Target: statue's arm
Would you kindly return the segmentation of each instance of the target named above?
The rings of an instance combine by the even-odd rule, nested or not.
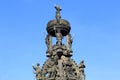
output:
[[[33,66],[32,66],[35,71],[36,71],[36,68]]]

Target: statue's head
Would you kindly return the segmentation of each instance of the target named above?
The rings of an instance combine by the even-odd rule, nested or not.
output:
[[[59,5],[56,5],[55,8],[57,11],[61,11],[62,10]]]
[[[37,66],[40,66],[39,62],[38,64],[37,62]]]
[[[84,60],[82,60],[81,63],[84,63]]]

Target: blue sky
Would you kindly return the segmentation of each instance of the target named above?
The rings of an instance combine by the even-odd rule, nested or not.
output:
[[[85,70],[87,79],[85,80],[112,80],[114,79],[119,80],[120,72],[120,38],[120,1],[118,0],[0,0],[0,80],[35,80],[33,73],[32,67],[32,63],[35,64],[38,62],[42,65],[47,58],[46,57],[46,47],[45,43],[46,27],[48,21],[55,18],[55,11],[54,6],[55,4],[59,4],[62,8],[63,9],[61,13],[62,17],[63,18],[68,20],[71,24],[71,29],[72,27],[71,33],[73,36],[73,40],[74,38],[72,49],[73,47],[73,56],[72,58],[78,63],[83,59],[85,60],[86,68]]]

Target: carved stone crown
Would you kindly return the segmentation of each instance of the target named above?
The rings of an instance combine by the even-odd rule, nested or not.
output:
[[[59,24],[58,22],[57,24],[57,20],[52,20],[48,22],[47,27],[48,28],[46,28],[48,33],[55,37],[57,37],[55,35],[56,31],[60,31],[63,36],[65,36],[70,32],[71,28],[69,22],[67,20],[61,19]]]

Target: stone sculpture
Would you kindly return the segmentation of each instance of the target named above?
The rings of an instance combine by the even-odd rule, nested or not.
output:
[[[36,68],[33,64],[32,66],[34,70],[34,72],[33,72],[36,76],[36,80],[40,80],[41,79],[41,75],[40,64],[38,62]]]
[[[47,28],[46,29],[48,34],[47,35],[45,40],[46,40],[47,49],[46,54],[46,55],[48,58],[43,65],[41,69],[40,68],[39,64],[38,63],[36,67],[33,66],[33,68],[35,72],[36,76],[36,80],[85,80],[85,76],[84,69],[85,68],[84,61],[80,61],[82,62],[78,65],[76,63],[72,58],[71,60],[72,52],[73,52],[72,49],[72,44],[73,40],[71,35],[70,32],[71,28],[69,22],[67,20],[63,19],[61,19],[61,15],[60,14],[61,8],[57,5],[56,7],[55,5],[56,13],[56,19],[54,20],[49,21],[47,25]],[[56,44],[52,45],[52,37],[55,37],[56,39]],[[66,44],[63,44],[62,40],[64,36],[65,38],[66,36]]]

